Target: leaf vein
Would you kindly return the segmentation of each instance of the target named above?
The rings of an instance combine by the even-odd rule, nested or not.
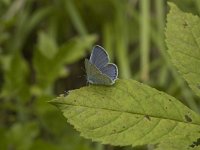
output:
[[[169,129],[172,130],[168,132],[161,135],[159,135],[161,136],[156,138],[156,139],[160,139],[168,135],[173,132],[176,127],[178,126],[178,122],[173,121],[175,122],[175,126],[174,124],[173,128]]]
[[[143,139],[144,138],[151,133],[152,133],[152,131],[156,129],[156,128],[159,124],[161,120],[160,118],[157,122],[148,132],[144,133],[144,135],[142,135],[134,141],[137,143],[137,141]]]
[[[141,119],[136,122],[133,123],[135,124],[132,124],[123,130],[113,133],[109,134],[106,134],[100,137],[100,138],[108,136],[110,136],[122,133],[133,128],[143,120],[145,118],[142,117]]]
[[[113,118],[113,119],[106,123],[101,126],[91,129],[90,131],[93,131],[100,128],[104,127],[117,120],[118,120],[118,119],[122,114],[121,112],[119,115]]]
[[[140,115],[145,116],[143,115],[147,115],[149,114],[145,114],[134,112],[127,111],[123,111],[107,108],[101,108],[88,106],[78,105],[68,104],[60,102],[58,103],[62,104],[74,107],[77,106],[81,107],[85,107],[89,109],[99,109],[103,110],[108,111],[118,112],[119,114],[119,112],[126,113],[134,115],[134,114],[136,115]],[[149,115],[149,116],[154,118],[163,119],[170,120],[183,123],[187,124],[189,123],[185,121],[172,118],[169,118],[152,115]],[[200,124],[195,122],[191,122],[190,124],[197,125],[199,126]]]
[[[177,50],[173,52],[178,53],[191,57],[196,60],[200,62],[200,59],[197,57],[191,55],[178,50]]]

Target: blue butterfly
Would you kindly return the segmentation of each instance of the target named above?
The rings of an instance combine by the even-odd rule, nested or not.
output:
[[[109,57],[107,53],[104,49],[104,48],[98,45],[96,45],[93,49],[89,60],[87,59],[85,59],[85,65],[87,76],[87,81],[92,84],[107,85],[113,85],[118,76],[118,69],[116,65],[112,63],[109,63]]]

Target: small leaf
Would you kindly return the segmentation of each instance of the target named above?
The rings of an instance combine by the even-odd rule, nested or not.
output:
[[[55,39],[49,35],[43,32],[40,32],[39,34],[38,49],[41,53],[42,54],[46,57],[50,59],[51,59],[55,56],[58,51],[58,49]]]
[[[167,17],[166,39],[167,47],[168,47],[168,51],[174,64],[178,69],[180,73],[183,77],[188,83],[191,88],[196,94],[196,95],[200,96],[200,91],[199,87],[200,83],[200,33],[200,18],[189,13],[184,13],[176,7],[173,3],[169,3],[170,7],[170,11]]]
[[[165,142],[173,138],[173,145],[179,144],[180,140],[181,140],[183,146],[186,147],[200,136],[199,132],[200,130],[200,117],[194,112],[173,97],[148,86],[133,80],[126,80],[118,79],[114,85],[110,87],[90,85],[90,86],[68,92],[70,94],[66,96],[62,95],[54,100],[49,102],[57,106],[68,120],[69,123],[73,125],[77,130],[81,132],[81,135],[87,138],[90,138],[95,141],[99,141],[105,144],[119,145],[121,146],[130,145],[134,146],[148,144],[155,144]],[[190,118],[190,120],[186,119],[185,115]]]
[[[60,55],[58,55],[57,59],[63,58],[62,57],[63,52],[65,54],[65,58],[64,58],[65,63],[69,64],[73,63],[82,57],[84,57],[87,49],[92,48],[92,44],[93,44],[95,40],[96,42],[96,36],[94,35],[89,35],[87,36],[75,38],[66,43],[61,46],[60,51]]]

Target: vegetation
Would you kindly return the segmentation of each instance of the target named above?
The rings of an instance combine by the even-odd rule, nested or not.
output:
[[[199,98],[200,94],[199,64],[200,56],[199,40],[200,34],[199,26],[200,2],[196,0],[177,0],[168,7],[167,2],[163,0],[148,1],[144,0],[126,0],[122,1],[112,0],[87,0],[83,1],[73,0],[46,1],[26,0],[1,0],[0,5],[0,92],[0,149],[29,150],[39,149],[64,150],[115,150],[119,149],[128,150],[135,146],[139,149],[176,149],[183,148],[199,149],[200,118],[198,114],[200,110]],[[84,61],[95,44],[102,45],[108,52],[112,61],[118,65],[120,78],[113,87],[86,86],[84,67]],[[100,134],[112,132],[119,132],[135,123],[141,119],[144,126],[136,127],[137,133],[133,134],[129,132],[125,137],[121,136],[102,138]],[[99,128],[98,132],[88,132],[88,129],[93,129],[118,116],[120,112],[132,112],[121,117],[118,123],[111,124],[109,128]],[[71,119],[71,115],[83,111],[80,107],[83,102],[91,107],[86,110],[89,114],[94,113],[93,117],[86,121],[87,113]],[[157,124],[165,120],[164,126],[159,125],[155,133],[165,134],[175,126],[175,130],[163,138],[157,137],[153,134],[151,129]],[[61,109],[68,120],[84,137],[80,136],[56,108],[48,104],[48,100],[52,102]],[[70,104],[77,105],[77,109],[67,110],[65,106]],[[117,89],[119,95],[109,99],[109,92],[116,92]],[[109,144],[105,145],[87,140],[83,137]],[[66,91],[70,91],[68,96],[56,97]],[[136,140],[136,136],[144,136],[141,140]],[[162,132],[158,131],[162,127],[167,128]],[[109,111],[96,111],[102,108]],[[116,113],[108,112],[115,109]],[[149,131],[148,138],[144,137]],[[176,114],[178,109],[180,114]]]

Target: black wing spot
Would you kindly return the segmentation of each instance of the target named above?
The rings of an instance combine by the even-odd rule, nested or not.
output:
[[[185,118],[187,122],[192,122],[192,119],[187,115],[185,115]]]

